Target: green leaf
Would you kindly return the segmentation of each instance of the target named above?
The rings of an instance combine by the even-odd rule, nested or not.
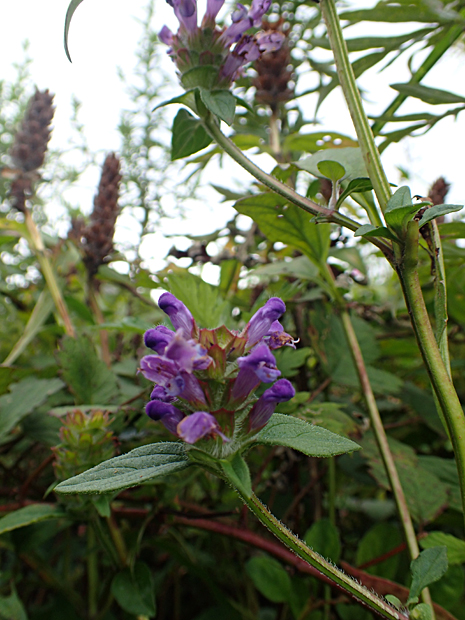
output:
[[[377,227],[371,224],[364,224],[357,229],[354,233],[354,236],[374,237],[378,237],[387,238],[394,241],[398,241],[391,231],[386,227]]]
[[[249,498],[252,496],[252,488],[250,472],[247,464],[238,452],[229,460],[221,460],[220,463],[226,477],[231,483],[235,487],[244,495]]]
[[[129,488],[184,469],[190,465],[184,444],[172,442],[163,442],[146,445],[137,448],[124,455],[112,458],[85,472],[60,483],[54,490],[59,493],[65,494],[86,493],[106,493]]]
[[[411,620],[433,620],[433,613],[430,604],[420,603],[411,610],[410,615]]]
[[[249,441],[254,444],[277,445],[289,447],[299,451],[308,456],[321,457],[327,457],[354,451],[360,449],[360,446],[351,440],[333,433],[323,428],[315,426],[297,418],[275,413],[264,428]]]
[[[447,214],[453,212],[461,210],[464,206],[462,205],[442,204],[440,205],[435,205],[429,208],[427,208],[419,222],[420,229],[424,224],[436,218]]]
[[[373,526],[364,536],[358,545],[356,559],[356,565],[360,566],[372,560],[380,557],[390,552],[402,543],[402,536],[396,526],[387,522],[381,522]],[[387,579],[394,580],[399,566],[400,558],[400,554],[396,554],[372,566],[364,567],[363,570],[367,572]]]
[[[410,96],[421,100],[431,105],[442,104],[446,104],[465,103],[465,97],[451,92],[439,89],[428,87],[421,84],[409,83],[396,83],[389,86],[404,95]]]
[[[128,567],[120,572],[113,578],[111,586],[111,592],[122,609],[132,614],[154,617],[156,613],[156,608],[154,594],[154,585],[151,573],[149,568],[144,562],[136,562],[132,572]]]
[[[84,335],[76,339],[68,337],[63,340],[58,356],[62,369],[62,376],[75,396],[76,404],[107,404],[118,392],[117,382],[114,374],[97,355],[90,339]]]
[[[7,597],[0,596],[0,620],[27,620],[28,617],[22,603],[13,586],[11,595]]]
[[[201,88],[209,90],[213,89],[217,85],[218,79],[218,68],[212,65],[198,65],[188,70],[182,74],[181,83],[186,90]]]
[[[416,559],[411,562],[410,569],[411,567],[412,581],[407,604],[417,601],[420,595],[422,590],[430,584],[439,580],[446,572],[448,567],[447,554],[447,549],[444,545],[424,550],[420,554]]]
[[[441,237],[445,237],[451,239],[460,239],[465,238],[465,222],[452,221],[454,222],[443,223],[439,225],[439,229],[441,234]]]
[[[265,193],[239,200],[234,206],[237,211],[252,218],[270,241],[284,243],[301,251],[316,265],[320,265],[326,260],[330,241],[330,224],[317,224],[311,221],[311,216],[294,205],[288,204],[284,198],[272,193]]]
[[[50,379],[39,379],[31,377],[10,385],[10,393],[0,396],[0,437],[6,435],[13,428],[25,417],[46,401],[49,396],[57,392],[64,387],[64,383],[58,378]]]
[[[289,601],[291,594],[291,581],[288,574],[279,562],[267,556],[257,556],[250,559],[246,565],[246,572],[260,593],[272,602],[281,603]]]
[[[337,202],[336,209],[344,202],[344,200],[348,197],[353,193],[357,193],[362,192],[371,191],[373,188],[370,178],[359,178],[353,179],[339,197]]]
[[[201,98],[204,104],[211,112],[217,116],[227,124],[231,125],[234,119],[235,113],[236,99],[229,90],[216,90],[210,91],[202,88],[200,91]]]
[[[325,558],[330,560],[335,563],[339,562],[341,551],[341,544],[338,529],[333,525],[329,519],[323,518],[313,524],[304,535],[304,541],[316,552]]]
[[[153,112],[162,107],[173,104],[180,104],[184,105],[192,110],[192,111],[197,112],[195,97],[196,89],[191,89],[177,96],[163,102],[154,107],[152,111]]]
[[[393,228],[396,232],[402,232],[407,224],[423,205],[422,203],[412,204],[410,189],[406,186],[402,186],[395,192],[388,202],[385,212],[385,219],[389,227]]]
[[[330,179],[334,183],[344,177],[346,173],[345,169],[342,165],[335,161],[324,160],[317,163],[317,167],[320,173],[326,178]]]
[[[340,18],[344,20],[348,20],[352,23],[357,23],[361,21],[384,22],[392,23],[419,22],[432,23],[440,21],[445,23],[460,19],[460,15],[450,10],[446,12],[444,10],[432,9],[433,3],[426,5],[426,3],[411,3],[402,2],[400,7],[398,2],[379,2],[372,8],[341,12]]]
[[[357,142],[348,136],[334,132],[315,132],[310,134],[300,133],[292,133],[285,137],[283,141],[283,148],[287,151],[302,151],[306,153],[314,153],[323,149],[341,148],[348,147],[357,147]]]
[[[213,141],[207,133],[200,121],[197,119],[185,109],[180,109],[173,122],[172,128],[171,157],[172,161],[189,156],[207,147]]]
[[[449,565],[460,564],[465,563],[465,541],[461,540],[450,534],[439,531],[429,532],[427,537],[420,539],[420,544],[423,549],[427,549],[432,547],[443,546],[447,547],[447,556]]]
[[[0,534],[1,534],[45,520],[65,517],[66,513],[60,506],[51,504],[31,504],[8,514],[0,519]]]
[[[329,161],[335,162],[339,164],[344,168],[345,172],[343,179],[351,180],[359,178],[365,178],[368,176],[360,148],[347,147],[345,148],[336,148],[319,151],[310,157],[304,159],[293,163],[300,169],[307,171],[317,177],[325,177],[319,169],[318,164]]]
[[[68,7],[65,19],[64,34],[64,43],[65,51],[66,55],[70,62],[72,62],[69,51],[68,46],[68,39],[69,31],[71,20],[77,8],[83,0],[71,0],[71,1]]]

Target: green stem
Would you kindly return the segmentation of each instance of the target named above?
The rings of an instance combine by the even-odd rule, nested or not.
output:
[[[403,613],[396,610],[374,594],[337,568],[311,549],[274,516],[268,509],[254,494],[249,498],[236,489],[243,501],[262,523],[282,542],[298,556],[344,589],[352,597],[366,606],[373,612],[384,618],[388,618],[392,620],[407,620],[407,616]]]
[[[364,111],[361,96],[356,83],[355,77],[349,57],[347,47],[343,35],[334,0],[321,0],[321,10],[326,26],[328,36],[334,57],[340,84],[342,88],[356,132],[366,167],[380,206],[383,213],[391,194],[390,186],[381,163],[380,157],[368,119]]]
[[[422,293],[417,267],[418,255],[418,221],[409,222],[403,259],[399,264],[397,268],[405,299],[421,354],[431,381],[435,393],[442,409],[454,450],[458,470],[462,501],[465,515],[465,418],[463,410],[442,358],[429,318]]]
[[[46,249],[43,242],[41,235],[28,208],[24,210],[25,223],[29,233],[28,241],[38,260],[42,273],[54,302],[57,310],[62,320],[66,332],[68,336],[75,337],[75,332],[68,311],[55,275],[50,262],[46,253]]]
[[[261,183],[273,191],[282,196],[300,208],[314,216],[320,216],[326,221],[331,222],[349,229],[355,231],[360,227],[359,223],[344,215],[339,212],[321,206],[305,197],[298,194],[295,190],[264,171],[256,165],[226,136],[222,132],[215,120],[210,116],[202,120],[206,129],[221,148],[242,167]],[[392,254],[392,250],[389,244],[378,238],[371,237],[369,240],[380,249],[389,258]]]
[[[93,278],[89,278],[88,283],[88,295],[89,303],[95,317],[97,323],[101,325],[106,322],[99,306],[95,286],[95,282]],[[109,368],[111,368],[111,356],[109,346],[108,333],[105,329],[100,329],[100,339],[102,359]]]
[[[93,618],[97,615],[98,585],[98,570],[96,546],[96,539],[95,532],[92,526],[87,526],[87,571],[88,593],[88,610],[89,618]]]
[[[441,37],[428,56],[417,70],[412,76],[409,83],[418,84],[440,59],[443,55],[460,36],[463,32],[463,27],[459,25],[452,26],[446,36]],[[399,93],[380,116],[382,117],[392,117],[409,95]],[[372,132],[377,135],[383,128],[388,121],[386,120],[376,120],[372,126]]]
[[[119,561],[122,566],[128,566],[128,555],[124,539],[120,532],[119,528],[115,522],[112,515],[106,518],[106,520],[110,533],[114,546],[118,555]]]

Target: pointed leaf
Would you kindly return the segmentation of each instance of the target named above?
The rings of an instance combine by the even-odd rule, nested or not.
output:
[[[418,212],[423,205],[429,203],[420,203],[412,204],[410,189],[406,186],[402,186],[393,195],[388,202],[385,214],[385,219],[389,227],[392,228],[398,232],[402,232],[408,221],[412,219],[414,214]]]
[[[420,595],[422,590],[430,584],[439,580],[446,572],[448,567],[447,552],[447,547],[443,546],[439,546],[424,550],[420,554],[416,559],[411,562],[412,582],[407,603],[408,604],[416,601]]]
[[[195,93],[197,89],[193,89],[185,92],[180,95],[165,101],[159,104],[153,108],[152,113],[158,109],[166,106],[172,104],[182,104],[196,112]]]
[[[231,125],[234,119],[236,100],[230,91],[222,89],[223,90],[215,90],[211,91],[204,89],[200,89],[200,95],[203,102],[208,109],[214,114],[229,125]]]
[[[172,442],[162,442],[147,445],[137,448],[124,455],[112,458],[89,470],[79,475],[62,482],[54,488],[55,492],[64,494],[85,493],[106,493],[129,488],[184,469],[190,465],[184,444]]]
[[[436,105],[461,103],[465,103],[465,96],[455,94],[445,90],[428,87],[421,84],[409,83],[396,83],[389,86],[404,95],[417,98],[431,105]]]
[[[360,446],[351,440],[333,433],[320,427],[309,424],[300,419],[281,414],[275,412],[265,427],[249,441],[254,444],[279,445],[289,447],[299,451],[308,456],[327,457],[359,450]]]
[[[453,212],[461,210],[463,207],[463,205],[442,204],[440,205],[435,205],[427,209],[418,223],[420,228],[425,224],[430,221],[436,218],[447,214]]]
[[[71,20],[77,8],[84,0],[71,0],[71,1],[68,7],[65,19],[64,36],[64,43],[65,51],[66,55],[70,62],[72,62],[69,51],[68,46],[68,39],[69,31]]]
[[[348,197],[353,193],[357,193],[362,192],[371,191],[373,188],[370,178],[361,177],[363,178],[359,178],[353,179],[339,197],[336,206],[337,209],[344,201]]]
[[[277,603],[283,603],[289,601],[291,594],[291,581],[288,574],[278,561],[267,556],[257,556],[250,559],[246,565],[246,572],[254,584],[261,594],[271,601]]]
[[[31,504],[8,514],[0,519],[0,534],[1,534],[39,522],[51,519],[65,517],[66,513],[61,506],[50,504]]]
[[[247,464],[238,452],[236,453],[231,460],[221,460],[220,463],[226,477],[231,483],[235,487],[244,495],[249,498],[252,496],[252,488],[250,472]]]
[[[446,546],[447,550],[448,565],[461,564],[465,563],[465,541],[461,540],[450,534],[439,531],[433,531],[419,541],[422,548],[427,549],[433,547]]]
[[[360,227],[354,232],[354,236],[377,237],[382,237],[397,241],[397,239],[387,227],[376,227],[371,224],[365,224]]]
[[[134,615],[154,617],[156,612],[154,593],[154,586],[152,576],[149,568],[144,562],[136,562],[132,572],[129,567],[123,570],[114,577],[111,586],[111,591],[121,608]]]
[[[212,141],[211,137],[209,136],[199,120],[195,119],[186,109],[180,109],[173,122],[172,129],[171,156],[172,161],[189,156],[201,150],[209,145]]]

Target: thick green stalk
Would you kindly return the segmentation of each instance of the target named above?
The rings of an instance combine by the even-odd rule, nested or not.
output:
[[[29,233],[28,241],[37,258],[44,278],[54,302],[57,310],[62,320],[67,335],[75,338],[75,332],[68,311],[55,275],[53,269],[46,253],[46,249],[43,242],[41,235],[33,219],[29,209],[25,209],[24,215],[25,217],[25,223]]]
[[[347,228],[353,231],[357,230],[362,225],[339,212],[321,206],[305,197],[298,194],[295,190],[264,171],[256,165],[226,136],[222,132],[216,121],[211,117],[202,120],[206,129],[221,148],[242,167],[260,182],[264,185],[278,194],[284,197],[292,203],[314,216],[319,216],[328,221]],[[386,242],[379,238],[372,237],[368,239],[388,256],[392,255],[391,247]]]
[[[463,32],[463,27],[459,25],[451,27],[446,35],[439,40],[430,53],[417,70],[413,73],[409,83],[418,84],[434,66],[444,54],[461,35]],[[409,95],[399,93],[380,116],[387,118],[393,116],[398,109]],[[376,120],[371,127],[374,134],[378,134],[383,128],[388,121],[386,120]]]
[[[373,134],[363,107],[361,96],[357,86],[337,12],[334,0],[321,0],[321,10],[326,26],[328,36],[334,57],[340,84],[342,88],[355,129],[366,167],[380,206],[383,213],[391,194],[390,186],[381,163],[380,156],[374,140]]]
[[[311,549],[274,516],[268,509],[253,493],[251,497],[244,496],[240,491],[236,489],[245,504],[272,533],[298,556],[330,579],[334,583],[339,585],[351,596],[381,617],[393,620],[408,620],[408,616],[402,612],[396,610],[369,590],[344,573]]]

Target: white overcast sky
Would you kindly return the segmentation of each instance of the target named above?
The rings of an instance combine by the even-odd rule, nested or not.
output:
[[[73,93],[82,103],[81,117],[91,148],[97,151],[119,150],[120,138],[116,130],[122,109],[131,105],[117,74],[117,66],[129,75],[135,63],[134,51],[141,36],[141,27],[134,18],[142,19],[145,13],[146,0],[85,0],[77,9],[72,21],[69,41],[73,65],[68,62],[63,49],[63,26],[68,0],[15,0],[7,3],[2,12],[0,36],[0,79],[12,79],[15,74],[12,65],[23,58],[22,43],[27,38],[30,42],[29,54],[33,58],[32,73],[34,81],[40,89],[49,88],[55,95],[56,112],[54,123],[53,143],[54,147],[66,146],[69,135],[70,101]],[[463,141],[465,126],[465,115],[457,122],[450,118],[440,123],[426,137],[406,140],[400,146],[390,146],[383,157],[391,182],[399,182],[395,166],[402,166],[415,173],[411,185],[413,194],[424,194],[431,182],[443,174],[453,185],[448,201],[463,204],[465,197],[463,189]],[[465,94],[465,52],[456,51],[449,54],[427,77],[425,84]],[[361,82],[379,112],[395,95],[388,83],[407,81],[408,73],[401,63],[378,77],[372,70]],[[319,117],[323,124],[314,130],[340,131],[354,136],[353,130],[340,93],[333,93],[325,103]],[[199,218],[197,210],[191,221],[169,224],[170,232],[191,230],[195,234],[210,232],[231,216],[231,210],[213,204],[204,218]],[[154,28],[159,29],[165,22],[175,29],[176,22],[172,10],[163,0],[157,2]],[[98,174],[82,189],[84,198],[90,207]],[[412,102],[401,108],[402,113],[427,109],[425,104]],[[357,34],[374,32],[373,25],[357,26]],[[172,239],[161,244],[160,249],[165,252],[173,243]],[[314,101],[310,100],[308,117],[312,116]],[[224,181],[218,184],[227,185],[231,177],[228,171]],[[357,0],[356,6],[371,4]],[[386,34],[384,25],[377,34]],[[202,231],[195,225],[201,220]],[[442,109],[436,105],[434,113]],[[407,26],[413,30],[414,23]]]

